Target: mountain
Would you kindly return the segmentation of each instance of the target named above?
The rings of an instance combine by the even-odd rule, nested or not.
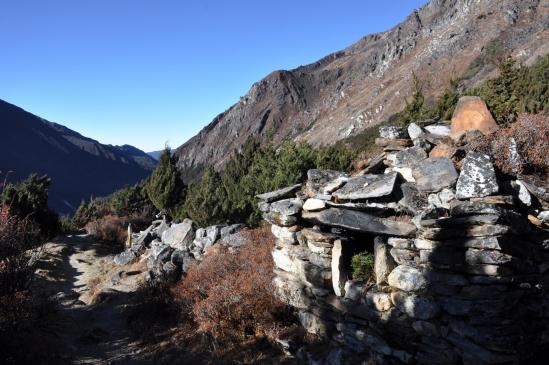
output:
[[[159,150],[157,151],[147,152],[148,155],[154,159],[154,160],[159,161],[159,159],[161,155],[164,151],[165,150]],[[176,150],[172,149],[172,153]]]
[[[105,196],[126,185],[135,183],[147,177],[154,168],[156,161],[141,150],[129,145],[119,146],[105,145],[61,125],[47,121],[5,101],[0,100],[0,168],[2,181],[7,176],[9,181],[17,181],[25,178],[31,173],[46,174],[52,178],[52,184],[50,190],[50,206],[61,214],[72,214],[83,198],[87,200],[91,196]]]
[[[489,60],[495,56],[509,54],[528,65],[549,51],[549,0],[433,0],[410,15],[404,21],[388,31],[366,36],[350,47],[327,56],[317,62],[288,71],[275,71],[254,85],[240,101],[218,116],[195,136],[176,150],[179,166],[184,172],[208,163],[221,167],[235,149],[239,149],[248,137],[255,136],[262,142],[271,139],[276,143],[286,139],[304,140],[316,145],[330,144],[358,133],[385,120],[403,109],[412,92],[414,74],[421,80],[428,104],[443,93],[451,78],[462,77],[464,86],[471,86],[495,74],[495,68]]]

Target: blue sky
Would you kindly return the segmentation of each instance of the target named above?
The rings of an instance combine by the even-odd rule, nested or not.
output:
[[[251,85],[275,69],[289,69],[313,62],[330,53],[346,47],[368,34],[388,29],[404,19],[412,10],[425,4],[427,0],[348,0],[332,1],[318,0],[236,1],[98,0],[2,0],[0,4],[0,97],[46,119],[62,124],[103,143],[116,144],[131,144],[147,151],[161,149],[166,141],[175,148],[195,134],[218,114],[228,108],[247,92]]]

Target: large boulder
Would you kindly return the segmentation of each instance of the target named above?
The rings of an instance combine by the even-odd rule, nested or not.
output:
[[[416,165],[420,162],[424,160],[428,157],[424,149],[419,147],[412,147],[396,153],[394,159],[394,165],[397,167],[412,167]]]
[[[162,234],[162,242],[166,244],[175,249],[186,249],[193,241],[195,237],[195,231],[193,227],[193,223],[190,219],[185,219],[182,223],[178,224],[174,224]]]
[[[458,177],[457,172],[451,159],[440,157],[432,157],[422,161],[413,168],[413,176],[416,181],[416,184],[419,191],[428,192],[437,192],[454,185]]]
[[[245,228],[245,225],[243,224],[235,224],[221,228],[220,235],[221,239],[223,239],[228,236],[238,232]]]
[[[489,196],[498,192],[499,188],[494,168],[489,155],[475,152],[471,152],[466,156],[456,187],[456,198],[463,199]]]
[[[451,130],[452,138],[456,140],[463,134],[470,130],[478,130],[485,135],[490,134],[499,129],[499,128],[487,107],[485,102],[479,97],[473,96],[465,96],[460,98],[453,114],[451,125]]]

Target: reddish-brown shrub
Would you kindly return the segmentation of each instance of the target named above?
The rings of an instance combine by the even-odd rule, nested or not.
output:
[[[0,206],[0,295],[10,295],[28,288],[33,275],[36,262],[40,252],[36,248],[39,244],[40,233],[36,225],[27,219],[21,219],[16,216],[11,214],[8,208],[4,206]]]
[[[549,171],[549,134],[549,116],[545,115],[520,114],[516,122],[505,128],[501,129],[489,137],[479,137],[470,142],[470,148],[477,151],[491,153],[494,157],[496,166],[504,173],[522,173],[526,172],[545,173]],[[520,158],[514,160],[510,152],[511,143],[513,138]]]
[[[231,252],[225,248],[220,248],[209,255],[200,263],[190,268],[187,274],[174,289],[174,296],[183,304],[183,309],[195,322],[200,332],[207,333],[213,336],[217,341],[234,340],[240,340],[246,336],[263,335],[266,329],[273,325],[278,314],[282,312],[285,306],[273,296],[272,279],[273,263],[271,253],[274,244],[272,236],[267,228],[261,228],[244,232],[248,239],[246,243],[241,246],[238,252]]]
[[[129,219],[111,215],[107,215],[107,216],[97,219],[86,224],[85,228],[86,232],[95,238],[102,241],[112,243],[123,245],[126,241],[127,237],[127,228],[129,223]]]

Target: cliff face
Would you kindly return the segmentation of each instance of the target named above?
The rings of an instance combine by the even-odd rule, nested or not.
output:
[[[271,137],[276,143],[286,139],[306,140],[315,145],[330,144],[340,139],[353,135],[386,119],[403,108],[411,90],[414,73],[423,81],[428,101],[441,94],[451,78],[467,75],[466,83],[472,84],[484,79],[494,72],[494,67],[484,60],[490,52],[509,53],[524,63],[531,63],[549,51],[549,0],[434,0],[412,13],[404,22],[385,32],[367,36],[348,48],[330,55],[312,64],[289,71],[276,71],[252,86],[249,92],[237,103],[216,118],[195,136],[176,150],[180,167],[184,170],[203,164],[213,163],[220,168],[235,149],[239,148],[249,136],[257,136],[262,142]]]

